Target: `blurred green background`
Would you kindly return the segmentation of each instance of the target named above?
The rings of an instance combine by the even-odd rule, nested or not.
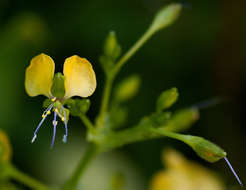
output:
[[[46,121],[39,133],[38,140],[33,144],[29,143],[34,131],[41,117],[43,97],[29,98],[25,92],[24,85],[25,68],[29,65],[31,58],[43,52],[51,56],[56,64],[56,71],[62,72],[63,63],[66,58],[75,54],[85,57],[92,63],[96,73],[98,86],[96,91],[91,98],[92,105],[89,112],[89,117],[93,119],[96,115],[99,107],[104,81],[104,75],[98,61],[102,48],[104,40],[110,30],[115,30],[124,53],[134,43],[147,28],[157,10],[171,1],[159,0],[120,1],[106,0],[63,1],[57,0],[50,1],[40,0],[32,1],[0,0],[0,9],[0,126],[9,134],[14,150],[13,162],[21,169],[46,183],[53,184],[61,183],[73,168],[84,149],[84,144],[79,141],[85,134],[85,129],[77,118],[72,118],[69,122],[69,135],[67,144],[62,144],[63,125],[59,127],[55,146],[53,150],[48,149],[52,134],[51,119]],[[201,111],[201,118],[187,133],[205,137],[223,147],[228,153],[229,158],[242,179],[246,179],[246,155],[245,151],[246,141],[245,115],[246,79],[246,13],[245,9],[246,4],[244,0],[232,1],[228,0],[206,1],[187,0],[183,3],[185,7],[177,22],[170,27],[160,32],[144,45],[122,70],[117,79],[119,81],[130,74],[139,73],[142,80],[142,85],[137,97],[126,104],[131,109],[127,126],[137,123],[142,116],[151,113],[154,109],[156,99],[162,90],[172,87],[178,87],[180,94],[180,99],[174,108],[180,108],[193,105],[201,101],[217,97],[226,98],[226,102]],[[136,177],[135,183],[147,190],[150,178],[154,173],[162,168],[160,154],[163,148],[172,146],[181,151],[189,157],[217,171],[223,178],[226,184],[231,185],[237,183],[223,160],[211,165],[200,160],[191,149],[182,143],[167,139],[160,139],[126,146],[116,152],[105,155],[99,158],[93,176],[99,177],[105,174],[104,185],[110,182],[110,176],[115,172],[126,172]],[[109,161],[114,158],[120,162],[110,169],[108,168],[116,161]]]

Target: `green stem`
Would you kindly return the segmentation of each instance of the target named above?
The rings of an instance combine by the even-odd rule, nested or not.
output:
[[[137,42],[129,49],[126,53],[116,64],[113,71],[114,75],[116,75],[119,71],[120,69],[140,48],[153,34],[153,30],[147,30]]]
[[[50,188],[49,188],[43,184],[29,176],[25,174],[13,166],[10,166],[10,176],[17,181],[22,183],[28,187],[32,189],[39,190],[50,190]]]
[[[157,129],[158,133],[166,136],[170,138],[172,138],[183,142],[187,144],[188,144],[187,140],[186,140],[188,136],[180,134],[173,132],[163,129],[158,129],[158,131]]]
[[[99,117],[97,125],[98,127],[102,127],[103,125],[105,116],[107,112],[109,100],[111,92],[112,86],[113,80],[114,82],[114,77],[108,77],[107,76],[106,81],[103,93],[101,106],[99,114]]]
[[[86,115],[82,114],[79,116],[82,121],[89,131],[92,132],[96,129],[95,128],[91,121],[90,121]]]
[[[77,187],[81,178],[83,175],[85,170],[88,166],[88,165],[93,159],[97,154],[98,152],[98,147],[94,144],[89,144],[82,158],[79,163],[74,172],[68,180],[64,185],[62,189],[63,190],[75,190]]]
[[[99,118],[98,125],[96,126],[100,127],[104,124],[103,123],[108,106],[110,96],[113,82],[121,67],[130,59],[145,42],[152,36],[153,32],[152,30],[147,30],[141,38],[128,50],[125,54],[116,64],[113,70],[112,71],[111,75],[106,78],[106,82],[103,93],[102,100],[101,108],[99,114]]]

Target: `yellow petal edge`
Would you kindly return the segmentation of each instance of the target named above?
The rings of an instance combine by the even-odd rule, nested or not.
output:
[[[65,98],[69,98],[73,96],[87,97],[91,95],[92,95],[96,88],[96,77],[93,69],[91,63],[86,59],[75,55],[70,57],[65,60],[63,72],[65,77],[65,92],[66,90]]]
[[[45,54],[41,54],[36,56],[32,59],[30,64],[27,68],[26,70],[25,81],[25,86],[27,94],[32,97],[39,95],[44,95],[48,97],[52,96],[51,95],[50,91],[52,86],[55,68],[55,65],[53,59],[49,56]]]

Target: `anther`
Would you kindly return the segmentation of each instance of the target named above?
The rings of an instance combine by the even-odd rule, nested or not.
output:
[[[36,140],[37,136],[36,134],[35,134],[32,139],[31,142],[32,143]]]
[[[42,118],[45,118],[47,116],[44,114],[42,114]]]
[[[50,109],[49,111],[47,111],[46,115],[47,113],[47,115],[51,114],[51,113]]]
[[[51,99],[52,102],[55,102],[56,100],[55,96],[54,98]]]
[[[57,126],[58,122],[54,120],[53,123],[54,126]]]
[[[57,113],[58,113],[58,109],[56,108],[53,110]]]
[[[64,123],[65,119],[63,116],[61,119]]]

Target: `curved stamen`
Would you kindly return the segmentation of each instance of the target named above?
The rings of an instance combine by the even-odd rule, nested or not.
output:
[[[62,105],[61,107],[63,111],[64,118],[65,130],[65,135],[63,137],[63,142],[66,143],[67,141],[68,132],[67,125],[67,118],[65,109]]]
[[[238,176],[234,170],[228,159],[225,157],[224,158],[225,160],[231,170],[233,174],[237,180],[241,187],[243,187],[243,184]]]
[[[57,113],[58,112],[54,112],[54,116],[53,125],[54,126],[53,129],[53,133],[52,142],[50,148],[53,148],[55,140],[56,133],[57,119],[56,121]]]
[[[43,123],[47,117],[48,114],[50,114],[50,111],[54,105],[54,103],[52,104],[44,111],[42,115],[42,119],[38,125],[38,126],[35,131],[32,139],[31,142],[32,143],[36,140],[37,136],[37,133]]]

